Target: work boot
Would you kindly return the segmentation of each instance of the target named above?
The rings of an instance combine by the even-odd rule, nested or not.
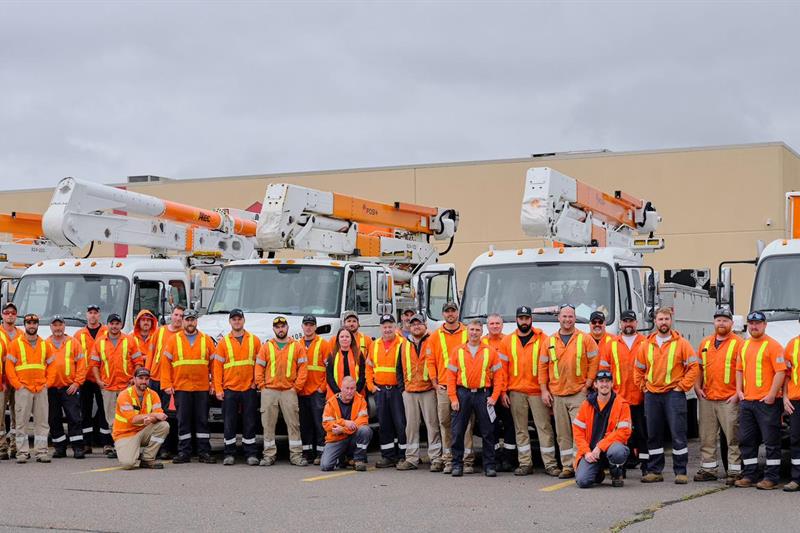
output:
[[[463,476],[463,467],[459,466],[453,466],[452,469],[451,476],[454,477],[459,477]]]
[[[444,466],[442,462],[438,461],[434,461],[430,466],[430,472],[442,472],[444,468]]]
[[[796,481],[790,481],[789,483],[785,484],[782,490],[785,492],[795,492],[800,491],[800,484]]]
[[[10,458],[8,451],[4,451],[0,452],[0,460],[9,460]]]
[[[397,464],[396,467],[397,470],[402,471],[417,470],[418,468],[419,467],[415,464],[405,460]]]
[[[301,458],[293,460],[290,461],[291,464],[295,466],[299,466],[304,467],[309,465],[309,463],[307,459],[303,457],[301,457]]]
[[[513,471],[514,475],[517,476],[521,476],[532,475],[533,473],[533,468],[532,464],[527,466],[520,466]]]
[[[444,474],[451,474],[453,468],[451,464],[447,464],[443,466],[442,473]]]
[[[688,476],[684,474],[679,474],[675,476],[674,483],[677,484],[688,484]]]
[[[739,477],[735,476],[728,476],[724,478],[720,478],[720,481],[723,481],[726,486],[731,487],[735,485],[735,483]]]
[[[575,477],[575,473],[573,469],[571,468],[564,468],[558,476],[559,479],[568,479],[573,478]]]
[[[223,465],[229,466],[235,464],[235,460],[234,456],[229,455],[224,457],[223,461]]]
[[[27,463],[30,458],[27,454],[21,453],[16,455],[16,463],[18,464],[22,464]]]
[[[700,482],[717,481],[718,477],[716,473],[705,469],[701,469],[693,476],[693,481]]]
[[[51,459],[49,455],[45,454],[36,457],[36,462],[39,463],[51,463]]]
[[[755,485],[757,489],[762,490],[773,490],[778,488],[778,484],[772,481],[767,479],[763,479]]]
[[[169,451],[164,449],[160,449],[157,456],[158,459],[163,461],[172,459],[172,455]]]
[[[252,466],[259,466],[259,459],[256,457],[252,456],[247,458],[247,465]]]
[[[376,463],[376,468],[388,468],[396,466],[396,461],[393,459],[388,458],[384,457],[381,457]]]
[[[191,458],[188,454],[178,453],[172,460],[173,464],[182,464],[189,463],[191,462]]]
[[[354,470],[359,472],[363,472],[367,471],[367,466],[366,462],[358,461],[357,460],[354,464]]]
[[[513,472],[515,469],[514,465],[509,461],[507,460],[503,460],[505,461],[502,461],[499,468],[498,469],[499,472]]]
[[[466,474],[474,474],[475,472],[474,466],[472,465],[464,465],[463,469],[463,473]]]
[[[84,459],[85,457],[85,453],[83,448],[81,447],[77,447],[79,448],[74,448],[73,453],[74,458],[77,459]]]
[[[264,457],[259,461],[259,466],[271,466],[275,464],[275,459],[271,457]]]
[[[490,468],[486,468],[484,473],[486,477],[497,477],[497,472],[495,468],[494,468],[488,467]]]
[[[205,454],[199,454],[198,459],[200,463],[211,464],[216,464],[217,462],[216,458],[215,458],[211,455],[207,453],[203,453]]]
[[[624,481],[622,477],[612,477],[612,487],[616,488],[623,487],[624,485]]]
[[[90,444],[86,444],[83,448],[84,450],[84,454],[89,455],[93,453],[92,447]]]
[[[103,448],[103,454],[107,456],[108,458],[108,454],[112,452],[114,452],[114,447],[111,445],[105,445]]]
[[[560,477],[562,470],[556,466],[545,467],[545,473],[550,476],[553,477]]]
[[[744,477],[741,478],[736,480],[734,484],[735,487],[740,488],[750,488],[754,486],[754,482],[748,478]]]
[[[321,458],[320,456],[316,456],[313,460],[313,464],[317,466],[319,466],[321,463]]]
[[[67,454],[66,453],[66,449],[58,448],[56,448],[52,456],[54,459],[57,458],[66,458]]]
[[[163,462],[155,460],[153,461],[149,461],[141,460],[140,463],[139,468],[146,469],[163,469],[164,467]]]
[[[642,483],[649,483],[664,482],[663,474],[653,472],[649,472],[642,477],[641,480]]]

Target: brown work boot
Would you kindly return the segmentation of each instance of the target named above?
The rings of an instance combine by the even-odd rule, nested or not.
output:
[[[571,468],[564,468],[558,476],[559,479],[568,479],[573,478],[575,477],[575,473],[573,469]]]
[[[740,488],[750,488],[754,486],[754,485],[753,481],[748,478],[744,477],[741,478],[736,480],[734,484],[735,487]]]
[[[367,471],[367,464],[364,462],[360,461],[356,461],[354,464],[354,470],[359,472],[363,472]]]
[[[442,472],[444,468],[444,464],[440,461],[435,461],[431,463],[430,468],[430,472]]]
[[[163,462],[155,460],[153,461],[148,461],[142,460],[140,463],[139,468],[146,469],[163,469],[164,467]]]
[[[795,492],[800,491],[800,483],[797,483],[799,482],[793,480],[788,483],[784,485],[782,490],[785,492]]]
[[[533,467],[532,465],[528,465],[524,466],[521,465],[514,470],[513,473],[516,476],[521,476],[532,475],[533,473]]]
[[[642,477],[641,480],[642,483],[649,483],[664,482],[663,474],[653,472],[649,472]]]
[[[445,464],[441,472],[444,474],[451,474],[452,472],[452,464]]]
[[[701,469],[693,476],[693,481],[697,482],[701,482],[718,481],[718,477],[716,473],[705,469]]]
[[[553,477],[559,477],[561,473],[561,469],[556,466],[545,467],[545,473],[550,476]]]
[[[393,459],[382,457],[376,461],[376,468],[388,468],[396,466],[396,461]]]
[[[417,470],[418,468],[419,467],[415,464],[405,460],[397,464],[396,467],[397,470],[402,471]]]
[[[767,479],[763,479],[755,485],[757,489],[762,490],[773,490],[778,488],[778,484],[772,481]]]
[[[464,465],[463,470],[463,474],[474,474],[475,472],[474,466],[472,465]]]
[[[679,474],[675,476],[674,483],[677,484],[688,484],[688,476],[685,474]]]

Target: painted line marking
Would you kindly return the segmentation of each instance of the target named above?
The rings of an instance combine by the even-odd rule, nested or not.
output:
[[[116,466],[114,467],[109,467],[78,472],[75,472],[75,474],[92,473],[97,473],[113,471],[122,470],[125,468],[121,466]]]
[[[307,482],[311,482],[324,480],[346,476],[358,473],[354,470],[348,470],[346,471],[342,471],[313,477],[305,478],[301,481]]]
[[[568,480],[559,483],[541,488],[540,491],[545,492],[550,492],[559,490],[570,486],[575,484],[575,480]]]

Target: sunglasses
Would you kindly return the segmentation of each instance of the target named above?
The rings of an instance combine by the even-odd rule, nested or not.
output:
[[[569,308],[575,310],[575,306],[571,304],[562,304],[557,308],[560,310],[564,310],[562,309]]]
[[[593,320],[590,322],[592,325],[596,325],[605,324],[605,321],[597,319],[595,320]]]

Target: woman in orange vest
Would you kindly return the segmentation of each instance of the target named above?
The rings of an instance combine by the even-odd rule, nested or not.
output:
[[[361,352],[353,334],[350,330],[343,328],[337,333],[331,353],[326,362],[327,399],[331,398],[340,392],[342,379],[346,376],[352,376],[356,381],[356,392],[364,397],[364,388],[366,383],[365,370],[365,355]]]

